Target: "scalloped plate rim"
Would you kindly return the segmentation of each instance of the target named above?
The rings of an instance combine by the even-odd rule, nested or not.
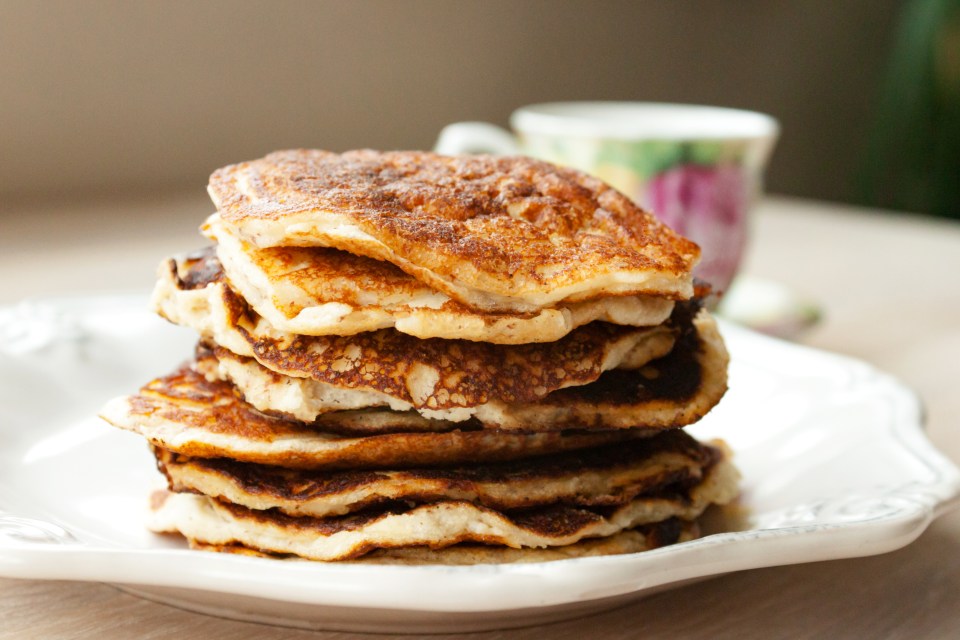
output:
[[[960,471],[931,445],[922,431],[920,403],[915,394],[894,379],[857,360],[779,341],[722,321],[722,331],[733,346],[746,341],[805,358],[821,358],[885,388],[901,418],[892,421],[893,433],[907,444],[909,454],[935,471],[939,481],[920,486],[914,493],[900,489],[889,495],[904,501],[899,508],[872,518],[824,524],[799,524],[716,534],[676,546],[625,556],[574,559],[530,565],[483,565],[475,567],[334,565],[307,563],[279,563],[271,560],[201,553],[182,549],[109,549],[71,543],[56,545],[16,541],[0,534],[0,575],[11,577],[112,582],[147,589],[156,587],[203,591],[318,606],[414,612],[486,613],[570,605],[647,593],[667,586],[739,570],[876,554],[902,548],[920,535],[935,518],[960,503]],[[134,309],[142,305],[142,294],[104,295],[32,300],[24,304],[82,313],[87,309]],[[373,575],[391,584],[418,579],[429,589],[389,594],[383,586],[372,591],[361,588]],[[583,582],[601,578],[612,586],[584,589]],[[8,482],[9,471],[0,470],[0,489]],[[224,584],[223,572],[243,576]],[[190,565],[187,574],[169,569],[181,564]],[[0,313],[15,308],[0,306]],[[735,363],[738,350],[732,348]],[[0,425],[0,436],[7,427]]]

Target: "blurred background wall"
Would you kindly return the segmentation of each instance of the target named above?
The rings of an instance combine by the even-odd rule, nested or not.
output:
[[[0,0],[0,198],[10,202],[41,197],[78,198],[93,195],[203,188],[213,168],[287,147],[357,148],[430,148],[444,123],[461,120],[485,120],[505,125],[514,107],[534,102],[583,99],[670,101],[721,105],[765,111],[781,120],[783,133],[768,176],[769,191],[838,201],[852,200],[900,3],[894,0],[714,1],[707,0],[583,1],[544,0],[282,1],[58,1]]]

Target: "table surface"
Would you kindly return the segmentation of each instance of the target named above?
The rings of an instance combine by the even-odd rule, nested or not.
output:
[[[918,391],[927,409],[929,438],[954,462],[960,462],[960,394],[954,389],[960,368],[960,224],[919,217],[792,199],[768,198],[757,208],[745,274],[781,282],[822,305],[823,321],[798,339],[804,344],[861,358],[893,374]],[[878,556],[745,571],[672,590],[606,613],[536,628],[474,634],[476,638],[686,637],[691,638],[839,637],[850,638],[941,638],[960,637],[960,510],[939,518],[917,540],[901,550]],[[85,203],[6,206],[0,216],[0,305],[29,296],[148,289],[161,257],[204,244],[195,229],[211,208],[201,189],[196,194],[158,198],[148,201],[115,200]],[[0,578],[0,638],[168,638],[184,633],[200,638],[345,638],[351,633],[297,631],[209,617],[142,600],[104,584],[24,580]]]

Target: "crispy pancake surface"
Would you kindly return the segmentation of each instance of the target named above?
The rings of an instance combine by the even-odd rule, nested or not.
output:
[[[533,402],[558,389],[587,384],[598,379],[604,371],[620,367],[635,369],[671,351],[678,328],[665,324],[652,327],[628,327],[599,322],[583,325],[556,342],[512,345],[494,345],[463,340],[420,339],[389,329],[347,336],[304,336],[276,331],[269,322],[253,313],[226,283],[211,257],[170,262],[161,272],[153,304],[168,320],[193,327],[209,340],[238,355],[254,358],[262,367],[284,376],[310,380],[313,384],[274,378],[243,361],[222,353],[223,375],[246,387],[244,393],[261,409],[279,411],[307,421],[326,411],[385,405],[397,410],[415,409],[431,419],[467,420],[488,406]],[[270,403],[258,402],[252,387],[283,387]],[[300,401],[306,396],[295,387],[306,384],[314,403],[307,405]]]
[[[564,388],[524,402],[492,400],[470,407],[440,410],[418,409],[420,415],[459,421],[468,420],[486,428],[532,430],[537,431],[576,428],[645,428],[668,429],[690,424],[706,414],[726,392],[728,355],[711,316],[702,311],[690,325],[684,324],[679,339],[670,343],[676,347],[663,356],[663,345],[657,341],[637,345],[632,352],[635,368],[606,371],[588,384]],[[209,350],[201,348],[194,366],[209,379],[226,381],[234,385],[247,401],[260,410],[306,421],[338,415],[331,411],[385,405],[397,409],[409,409],[412,405],[383,393],[339,388],[314,379],[283,375],[261,365],[255,359],[241,357],[219,347]]]
[[[399,430],[411,417],[397,412],[349,412],[346,419],[338,413],[331,414],[332,429],[324,428],[327,418],[308,424],[267,416],[241,400],[232,386],[221,382],[211,382],[190,368],[183,368],[143,387],[138,394],[110,400],[101,411],[101,417],[114,426],[138,433],[154,445],[186,456],[220,458],[300,469],[398,468],[497,460],[508,460],[623,441],[648,434],[640,430],[609,432],[558,432],[530,433],[451,429],[449,424],[438,423],[449,430]],[[362,425],[372,420],[382,432],[364,436],[352,435],[356,431],[370,430]],[[357,426],[342,431],[352,422]]]
[[[692,269],[700,255],[696,245],[678,235],[610,186],[581,172],[522,157],[463,156],[449,157],[420,152],[379,152],[364,150],[341,154],[312,150],[289,150],[221,169],[212,174],[208,188],[223,221],[236,235],[257,246],[325,246],[391,262],[430,287],[474,309],[529,312],[565,301],[588,300],[605,296],[648,294],[680,299],[692,296]]]
[[[384,549],[378,549],[346,562],[368,564],[416,565],[467,565],[545,562],[575,558],[636,553],[694,539],[700,535],[697,523],[672,518],[661,522],[643,525],[601,538],[590,538],[565,546],[538,548],[516,548],[470,543],[457,544],[439,549],[421,546]],[[189,546],[193,549],[276,559],[307,561],[296,556],[273,554],[237,544],[207,544],[191,538]]]
[[[214,214],[203,227],[208,237],[217,241],[216,252],[232,288],[275,328],[281,331],[306,335],[347,335],[389,327],[419,338],[459,339],[504,344],[551,342],[561,338],[577,327],[597,320],[631,326],[655,326],[668,318],[673,306],[673,300],[651,296],[616,296],[542,309],[532,313],[493,313],[476,311],[425,285],[392,264],[325,247],[280,247],[258,248],[232,235]]]
[[[334,517],[289,516],[276,510],[253,510],[204,496],[185,493],[164,493],[155,497],[149,527],[157,532],[179,532],[189,539],[208,545],[238,544],[275,554],[291,554],[310,559],[327,561],[351,559],[378,548],[421,547],[440,548],[466,542],[502,545],[515,548],[559,546],[573,544],[588,538],[610,536],[635,527],[676,518],[688,521],[696,519],[710,504],[723,504],[737,497],[738,474],[727,459],[721,459],[709,469],[700,482],[688,490],[666,489],[648,496],[640,496],[616,507],[595,509],[559,504],[508,511],[499,511],[462,500],[447,500],[411,506],[401,504]]]
[[[727,389],[729,356],[713,318],[702,310],[694,321],[695,330],[687,331],[678,341],[677,347],[669,354],[635,371],[619,369],[605,372],[594,383],[559,390],[534,403],[510,404],[500,418],[491,417],[489,423],[508,428],[537,423],[551,425],[555,428],[650,429],[669,429],[687,426],[701,419],[720,401]]]
[[[255,510],[277,509],[291,516],[327,517],[344,514],[397,501],[419,504],[448,500],[463,500],[501,511],[558,503],[585,506],[615,506],[670,485],[687,485],[700,480],[703,471],[718,454],[677,429],[658,437],[644,438],[616,444],[515,461],[429,469],[309,472],[217,459],[188,458],[162,449],[155,449],[160,469],[165,473],[172,491],[200,493]]]

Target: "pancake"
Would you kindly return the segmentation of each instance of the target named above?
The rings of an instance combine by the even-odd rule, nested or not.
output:
[[[253,313],[225,282],[212,257],[171,260],[162,271],[153,300],[160,313],[173,322],[193,327],[204,337],[238,355],[251,357],[269,370],[290,377],[310,380],[311,405],[300,403],[305,394],[293,395],[297,381],[276,380],[283,389],[273,397],[287,398],[286,402],[267,405],[256,401],[249,385],[264,386],[268,382],[254,377],[254,371],[239,371],[239,360],[223,353],[224,375],[247,387],[244,394],[259,408],[284,412],[307,421],[324,412],[373,406],[386,406],[399,411],[414,409],[429,418],[463,421],[488,407],[537,401],[553,391],[596,381],[604,371],[619,367],[635,369],[670,352],[679,329],[671,324],[640,328],[598,322],[582,326],[556,342],[513,345],[495,345],[462,340],[420,339],[389,329],[348,336],[304,336],[276,331],[269,322]]]
[[[509,511],[498,511],[461,500],[448,500],[412,506],[398,504],[342,516],[323,518],[289,516],[276,510],[257,511],[204,496],[186,493],[162,493],[155,495],[148,527],[155,532],[179,532],[190,540],[209,545],[237,544],[275,554],[290,554],[314,560],[331,561],[355,558],[377,548],[420,547],[441,548],[460,543],[473,542],[519,548],[565,546],[590,538],[610,536],[639,526],[677,518],[688,521],[695,520],[709,505],[729,502],[737,496],[738,474],[728,460],[722,459],[708,470],[701,481],[690,488],[680,486],[667,488],[653,495],[638,497],[617,507],[593,509],[559,504]]]
[[[154,451],[171,491],[200,493],[255,510],[277,509],[290,516],[330,517],[394,502],[420,504],[457,499],[501,511],[557,503],[589,507],[614,506],[661,490],[667,485],[691,483],[700,479],[704,470],[719,454],[678,429],[656,437],[515,461],[431,469],[313,472],[241,463],[232,460],[191,458],[160,449]]]
[[[232,235],[219,220],[219,216],[213,214],[203,226],[206,235],[217,242],[216,251],[231,286],[278,331],[308,335],[346,335],[389,328],[420,338],[459,339],[504,344],[515,344],[557,341],[577,327],[597,320],[632,326],[654,326],[666,320],[673,307],[673,300],[651,296],[625,296],[609,297],[544,309],[531,313],[487,313],[476,311],[425,285],[391,263],[355,255],[336,249],[321,247],[280,247],[258,248]]]
[[[727,389],[729,357],[714,319],[702,310],[694,320],[694,329],[683,334],[671,353],[636,371],[620,369],[605,372],[594,383],[559,390],[534,403],[510,404],[500,416],[488,416],[485,425],[506,429],[542,424],[558,429],[576,428],[581,429],[671,429],[692,425],[704,416],[721,400]]]
[[[633,354],[637,368],[608,371],[589,384],[554,391],[541,398],[524,402],[491,401],[471,407],[442,411],[420,410],[419,414],[474,422],[486,428],[535,430],[582,428],[648,428],[669,429],[690,424],[706,414],[726,392],[728,355],[711,316],[702,311],[691,324],[680,323],[685,329],[673,350],[665,356],[656,358],[663,348],[653,340],[646,348],[635,347]],[[346,389],[312,379],[283,375],[261,365],[255,359],[241,357],[221,348],[199,348],[195,368],[211,380],[227,381],[235,386],[247,402],[262,411],[305,421],[336,415],[335,410],[387,405],[396,409],[409,409],[411,405],[382,394]]]
[[[611,187],[585,174],[528,158],[452,157],[413,152],[291,150],[221,169],[211,176],[209,190],[217,209],[201,229],[217,246],[162,263],[151,303],[160,315],[201,334],[193,361],[102,408],[105,421],[146,438],[169,488],[151,496],[150,530],[183,535],[193,548],[276,558],[397,564],[527,562],[646,550],[694,537],[703,510],[735,499],[739,477],[723,444],[701,444],[681,430],[708,412],[726,392],[728,355],[691,275],[700,251]]]
[[[140,434],[154,445],[186,456],[206,458],[230,458],[238,461],[301,469],[342,469],[403,468],[515,459],[624,441],[650,433],[642,430],[615,432],[546,432],[542,433],[504,432],[494,430],[398,431],[390,426],[395,415],[401,423],[410,417],[394,412],[373,413],[374,418],[386,432],[365,436],[339,434],[344,419],[333,413],[334,430],[324,429],[324,420],[308,424],[265,415],[240,399],[232,386],[221,382],[211,382],[190,368],[181,369],[144,386],[138,394],[112,399],[101,409],[101,417],[114,426]],[[370,414],[349,412],[350,420],[362,424]]]
[[[465,565],[543,562],[585,557],[636,553],[694,539],[699,536],[699,529],[696,523],[672,518],[661,522],[643,525],[607,537],[586,539],[566,546],[539,548],[517,548],[467,543],[456,544],[440,549],[432,549],[428,547],[407,547],[375,550],[360,557],[345,562],[365,564],[418,565]],[[189,540],[191,549],[275,559],[307,561],[296,556],[272,554],[234,543],[215,545]]]
[[[312,150],[292,150],[273,153],[259,160],[223,167],[211,176],[208,189],[223,222],[233,234],[258,247],[287,246],[325,246],[392,263],[425,284],[476,310],[528,313],[559,304],[622,295],[651,295],[679,299],[692,297],[692,272],[700,250],[608,185],[581,172],[524,157],[461,156],[447,157],[429,153],[356,151],[341,154]]]

